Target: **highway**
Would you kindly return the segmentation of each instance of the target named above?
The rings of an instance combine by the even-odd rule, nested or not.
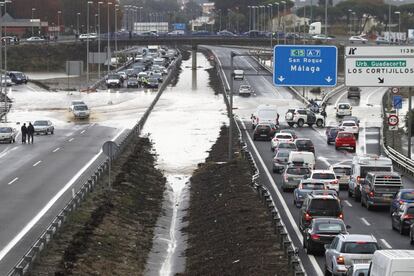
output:
[[[299,214],[299,209],[293,205],[293,192],[283,192],[280,187],[281,183],[281,176],[272,172],[272,153],[270,149],[270,142],[264,141],[257,141],[253,142],[250,121],[250,115],[258,105],[266,103],[276,105],[280,111],[281,124],[285,125],[284,116],[287,106],[296,107],[303,107],[302,103],[294,97],[287,88],[274,88],[271,77],[256,77],[248,76],[247,81],[253,88],[256,94],[248,98],[240,98],[236,95],[234,101],[235,113],[243,123],[242,131],[244,139],[248,142],[249,149],[253,154],[260,171],[260,182],[270,190],[278,208],[282,212],[281,216],[295,245],[299,248],[299,255],[309,275],[322,275],[324,268],[324,261],[323,256],[308,256],[302,246],[302,237],[298,228]],[[363,88],[361,92],[361,99],[347,99],[345,90],[339,92],[329,100],[327,109],[328,117],[328,126],[337,124],[333,107],[340,102],[350,102],[353,107],[353,114],[359,117],[361,121],[360,137],[358,141],[356,153],[351,153],[345,150],[336,151],[333,145],[327,146],[324,129],[310,128],[295,128],[298,137],[310,138],[314,142],[317,162],[316,169],[323,169],[332,164],[342,162],[346,164],[350,162],[355,154],[369,153],[374,154],[380,154],[380,138],[379,133],[382,122],[381,113],[381,99],[386,90],[381,88]],[[343,203],[345,223],[351,226],[350,233],[373,234],[383,248],[406,249],[411,249],[408,236],[402,236],[391,228],[391,221],[388,210],[384,209],[369,211],[353,199],[348,198],[347,191],[340,191],[340,197]],[[249,57],[237,57],[238,61],[234,63],[236,69],[244,69],[246,74],[253,74],[264,70]],[[219,58],[229,80],[230,51],[233,49],[211,47],[213,51]],[[405,188],[414,188],[414,181],[408,176],[404,176],[403,180]],[[241,82],[235,81],[235,91]]]

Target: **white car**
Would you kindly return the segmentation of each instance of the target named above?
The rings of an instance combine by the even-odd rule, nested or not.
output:
[[[46,40],[40,37],[32,36],[34,37],[27,38],[26,41],[29,42],[43,42]]]
[[[323,34],[319,34],[312,36],[313,39],[322,40],[331,40],[334,38],[325,35]]]
[[[293,142],[294,140],[292,134],[288,133],[276,133],[274,137],[272,138],[271,143],[271,150],[274,151],[274,150],[280,142]]]
[[[233,75],[234,80],[244,80],[244,71],[242,70],[234,70]]]
[[[35,134],[40,134],[42,133],[46,135],[49,133],[52,134],[54,134],[54,127],[53,123],[49,120],[36,120],[38,121],[34,121],[33,125]]]
[[[362,36],[352,36],[349,38],[349,42],[351,43],[360,42],[364,44],[369,41],[367,40],[369,39],[367,39]]]
[[[97,39],[97,34],[95,33],[88,33],[86,34],[82,34],[79,36],[79,40],[83,41],[86,40],[92,41],[96,39]]]
[[[73,108],[73,112],[75,119],[84,119],[89,118],[90,112],[87,105],[85,104],[81,104],[79,105],[75,105]]]
[[[10,77],[6,75],[3,75],[2,77],[1,84],[3,87],[6,86],[12,86],[13,83]]]
[[[336,107],[335,106],[336,112],[336,117],[351,116],[352,116],[352,106],[348,103],[338,103]]]
[[[313,170],[310,177],[311,180],[316,182],[320,182],[324,183],[325,187],[325,189],[331,189],[337,191],[339,194],[339,182],[334,171],[330,170]]]
[[[350,132],[354,134],[356,138],[357,139],[358,139],[359,133],[359,128],[355,121],[344,121],[338,126],[346,132]]]
[[[15,142],[15,139],[17,134],[17,130],[14,128],[6,126],[0,126],[0,141],[4,141],[10,143],[10,144]]]
[[[70,105],[69,110],[71,113],[73,110],[75,105],[85,105],[84,101],[76,100],[74,101],[72,101]]]
[[[242,96],[251,96],[252,92],[252,89],[250,85],[241,85],[239,88],[239,95]]]

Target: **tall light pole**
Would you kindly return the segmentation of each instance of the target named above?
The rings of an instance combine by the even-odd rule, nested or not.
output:
[[[349,15],[348,14],[349,18],[349,33],[350,37],[352,34],[352,30],[351,28],[352,24],[351,26],[352,18],[352,9],[348,9]]]
[[[116,64],[118,64],[118,58],[117,54],[118,56],[117,50],[118,52],[117,45],[117,14],[119,5],[117,4],[115,4],[114,13],[115,27],[114,25],[115,29],[114,31],[115,37],[115,50]]]
[[[89,43],[90,37],[89,39],[90,34],[89,30],[89,5],[93,3],[92,1],[88,1],[87,4],[87,37],[86,42],[87,40],[87,58],[86,62],[87,68],[87,80],[86,80],[88,88],[89,88],[89,55]]]
[[[57,12],[58,20],[57,18],[58,25],[57,23],[58,27],[58,39],[60,36],[60,16],[62,12],[60,10]]]
[[[139,7],[139,22],[142,22],[142,19],[141,12],[143,8],[144,7]]]
[[[286,38],[285,25],[286,9],[286,1],[280,1],[280,4],[281,2],[284,6],[284,13],[283,18],[284,18],[283,22],[283,26],[284,40],[284,42],[285,46],[287,42]]]
[[[277,29],[276,35],[277,37],[277,44],[279,44],[279,34],[280,20],[279,7],[279,3],[277,2],[275,2],[275,4],[277,7],[277,22],[278,20]]]
[[[269,4],[270,11],[269,15],[270,13],[270,47],[272,50],[273,46],[273,5],[271,4]]]
[[[247,6],[249,11],[249,32],[251,29],[251,6]]]
[[[325,36],[327,39],[328,31],[327,33],[328,17],[328,0],[325,0]]]
[[[100,56],[101,48],[101,32],[100,17],[101,19],[100,12],[100,6],[104,3],[100,1],[99,3],[98,1],[98,52]],[[101,76],[101,64],[99,60],[98,65],[98,77],[100,80]]]
[[[108,60],[107,69],[109,75],[110,71],[111,55],[110,44],[110,33],[109,16],[110,16],[109,9],[111,4],[112,6],[112,2],[107,2],[107,36],[107,53]]]
[[[32,25],[31,29],[32,35],[33,37],[34,35],[34,28],[33,23],[34,17],[34,13],[36,10],[36,8],[32,8],[32,10],[31,8],[32,12],[31,16],[32,22],[31,21]]]
[[[398,43],[400,46],[401,42],[400,36],[401,30],[401,12],[399,11],[395,11],[394,14],[398,14],[398,37],[397,35],[398,39]]]
[[[389,5],[388,18],[389,16],[388,21],[388,36],[389,44],[391,44],[391,0],[389,0]]]
[[[79,38],[80,32],[79,26],[80,24],[79,23],[80,19],[79,21],[81,13],[79,11],[77,14],[77,34]]]

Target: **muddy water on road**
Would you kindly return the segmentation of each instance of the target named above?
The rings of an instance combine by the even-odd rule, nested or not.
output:
[[[143,133],[149,133],[151,139],[154,143],[155,150],[158,155],[158,167],[163,170],[167,181],[167,189],[164,194],[163,213],[158,220],[152,250],[149,256],[145,275],[172,275],[185,270],[185,261],[182,256],[186,247],[185,238],[179,230],[186,226],[182,222],[189,201],[188,192],[190,184],[189,179],[193,171],[208,155],[208,151],[218,137],[221,125],[227,121],[225,106],[221,95],[214,95],[214,91],[209,85],[209,73],[205,70],[211,67],[207,60],[202,54],[198,52],[197,56],[198,70],[191,70],[191,59],[182,62],[182,72],[176,86],[167,88],[147,122]]]

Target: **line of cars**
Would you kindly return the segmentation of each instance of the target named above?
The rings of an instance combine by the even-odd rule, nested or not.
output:
[[[169,66],[177,54],[175,51],[157,47],[154,50],[152,46],[148,48],[145,48],[134,56],[134,62],[127,70],[109,74],[106,78],[106,84],[107,88],[114,88],[112,87],[120,88],[125,86],[128,88],[137,88],[141,87],[154,89],[158,88],[159,84],[163,82],[164,76],[168,74],[168,70]]]

